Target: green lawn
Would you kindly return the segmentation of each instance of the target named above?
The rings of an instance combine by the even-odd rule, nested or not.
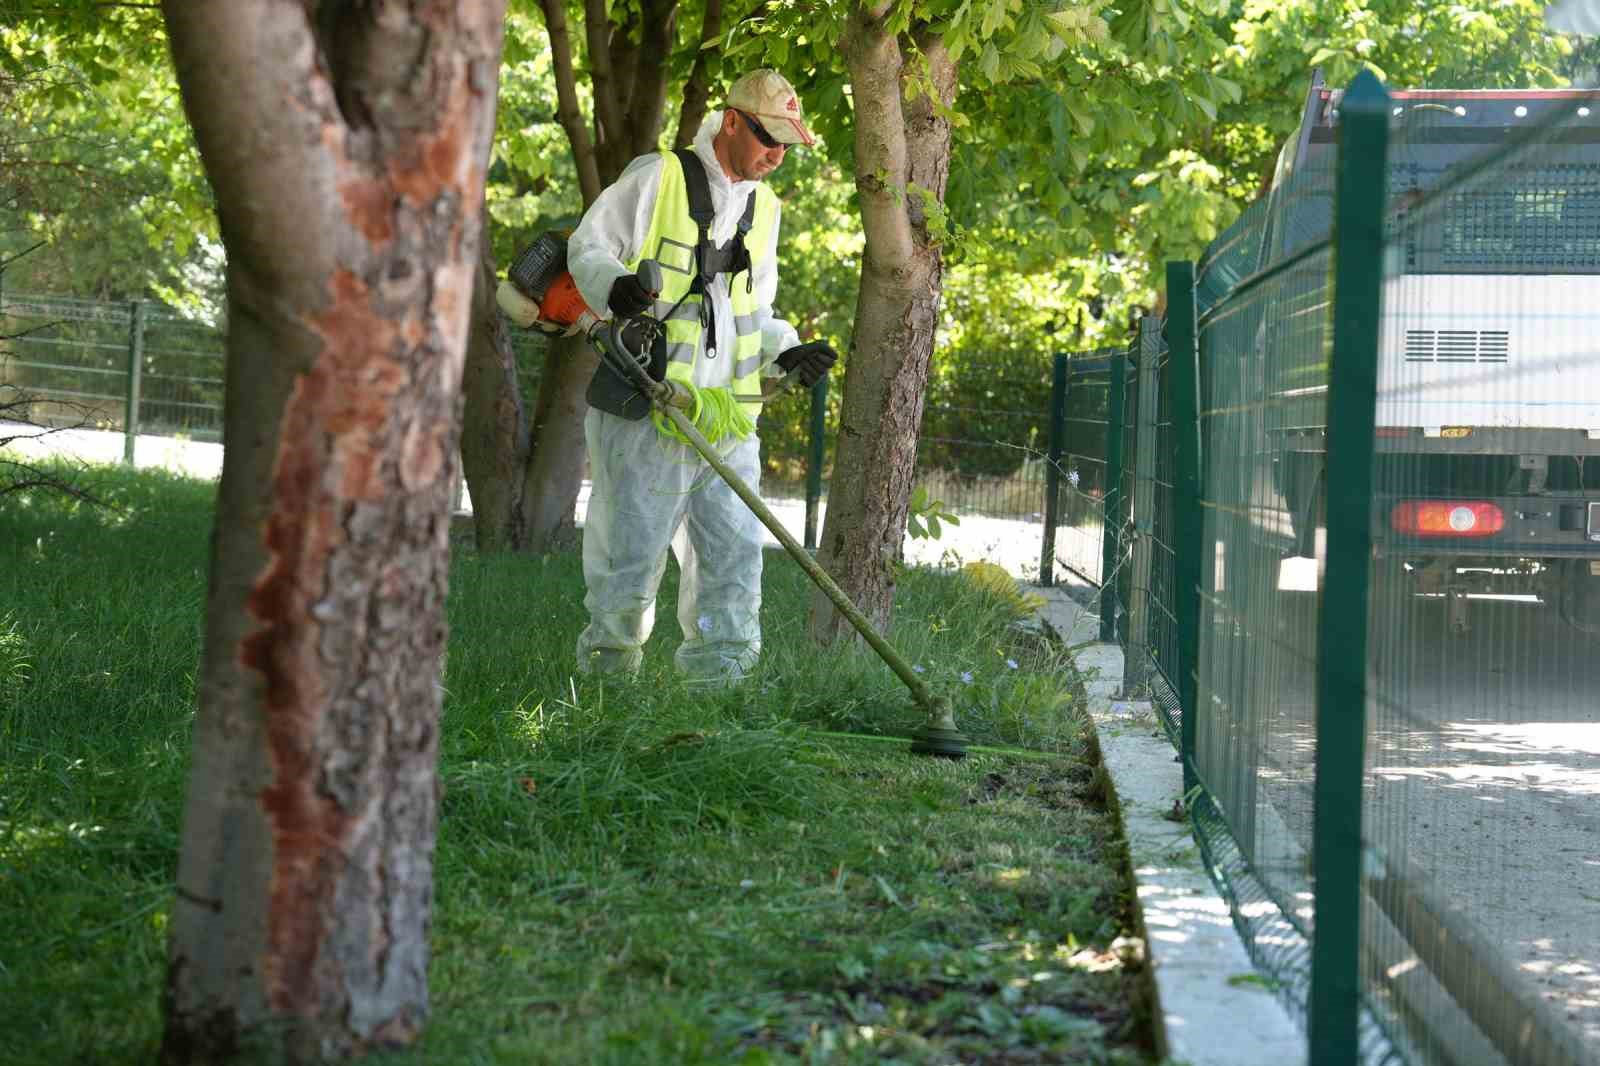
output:
[[[953,575],[914,570],[904,574],[891,640],[955,701],[961,728],[984,750],[959,763],[908,756],[900,739],[921,721],[902,685],[869,653],[814,650],[803,637],[810,585],[781,553],[768,556],[763,613],[766,652],[760,672],[738,690],[689,691],[672,676],[674,574],[663,589],[658,629],[637,682],[602,682],[571,676],[573,645],[584,618],[577,557],[483,557],[459,547],[453,564],[429,1029],[418,1047],[373,1058],[378,1063],[1150,1063],[1144,975],[1116,938],[1133,936],[1123,849],[1100,789],[1075,679],[1060,648],[1015,626],[1015,608]],[[147,1063],[160,1033],[158,998],[193,707],[212,485],[109,468],[90,475],[115,511],[30,493],[0,497],[0,996],[0,1060],[18,1064]]]

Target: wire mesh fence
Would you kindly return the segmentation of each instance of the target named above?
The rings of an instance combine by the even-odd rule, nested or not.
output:
[[[1255,958],[1306,1021],[1312,1063],[1595,1063],[1600,1042],[1600,894],[1572,886],[1599,884],[1600,707],[1595,700],[1600,602],[1600,355],[1590,318],[1600,292],[1600,96],[1589,91],[1383,93],[1374,82],[1350,97],[1314,85],[1299,135],[1285,150],[1270,192],[1210,246],[1193,274],[1175,270],[1166,337],[1145,328],[1134,383],[1130,539],[1116,592],[1129,681],[1145,685],[1184,759],[1195,835]],[[1185,434],[1198,436],[1197,498],[1185,500]],[[1191,426],[1182,405],[1186,374],[1198,398]]]
[[[1600,604],[1600,352],[1593,321],[1600,273],[1600,93],[1395,94],[1385,177],[1382,297],[1371,469],[1370,654],[1362,836],[1371,856],[1363,881],[1363,987],[1392,1028],[1420,1018],[1426,1035],[1413,1060],[1595,1063],[1600,1056],[1600,892],[1569,887],[1600,884],[1600,822],[1581,810],[1600,792],[1600,712],[1594,699]],[[1401,976],[1390,972],[1407,959],[1420,964]]]
[[[1181,735],[1183,712],[1178,689],[1178,629],[1176,584],[1176,460],[1170,350],[1160,317],[1150,316],[1143,320],[1137,345],[1137,366],[1125,385],[1127,412],[1124,447],[1127,500],[1125,564],[1119,587],[1116,632],[1124,648],[1124,689],[1131,694],[1148,694],[1169,737],[1176,743]]]
[[[950,513],[984,520],[980,537],[958,536],[960,554],[992,556],[1020,574],[1037,563],[1052,471],[1068,479],[1054,495],[1062,507],[1071,567],[1097,575],[1103,518],[1105,366],[1101,358],[1096,383],[1059,397],[1051,395],[1051,355],[1037,350],[970,358],[933,385],[918,449],[916,481]],[[0,397],[6,418],[45,427],[73,427],[123,434],[123,457],[131,463],[139,436],[220,442],[222,434],[225,325],[189,320],[151,301],[107,301],[0,291]],[[762,491],[768,498],[806,500],[808,538],[820,522],[833,460],[830,403],[825,389],[813,396],[793,391],[762,418]],[[535,411],[547,349],[543,337],[524,331],[511,331],[523,409]],[[1052,465],[1046,441],[1052,421],[1064,419],[1071,432],[1070,450]],[[1032,545],[1018,552],[1019,539]]]
[[[1297,508],[1286,494],[1284,461],[1306,431],[1320,444],[1327,390],[1331,250],[1325,230],[1320,240],[1298,245],[1306,211],[1323,211],[1333,189],[1328,157],[1305,161],[1209,248],[1195,270],[1201,470],[1197,655],[1193,713],[1193,770],[1210,808],[1230,829],[1234,854],[1250,867],[1248,882],[1271,906],[1255,906],[1240,925],[1253,955],[1302,1011],[1310,1008],[1311,950],[1283,950],[1285,943],[1309,945],[1314,938],[1316,882],[1310,857],[1314,832],[1311,784],[1315,781],[1317,622],[1315,591],[1281,585],[1282,562],[1296,555]]]
[[[0,335],[9,339],[0,358],[0,386],[8,386],[8,417],[45,426],[77,426],[158,435],[183,435],[198,440],[220,440],[223,379],[223,333],[217,328],[144,301],[113,302],[6,292],[0,302]]]

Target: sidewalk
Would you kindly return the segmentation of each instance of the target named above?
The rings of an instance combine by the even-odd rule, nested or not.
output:
[[[1156,1028],[1165,1055],[1189,1066],[1301,1066],[1307,1059],[1306,1037],[1272,992],[1252,977],[1256,972],[1233,927],[1229,909],[1208,876],[1186,822],[1169,820],[1166,816],[1183,797],[1181,769],[1148,701],[1119,700],[1123,668],[1122,651],[1116,644],[1098,643],[1098,618],[1060,587],[1028,589],[1046,597],[1043,617],[1076,652],[1074,662],[1085,675],[1091,714],[1127,841],[1147,953],[1157,997]]]

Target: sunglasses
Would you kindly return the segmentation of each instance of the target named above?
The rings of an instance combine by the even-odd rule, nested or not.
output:
[[[748,114],[742,111],[737,111],[758,142],[768,149],[778,148],[781,144],[758,121]]]

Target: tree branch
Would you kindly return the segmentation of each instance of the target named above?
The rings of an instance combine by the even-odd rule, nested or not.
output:
[[[589,55],[596,135],[595,142],[599,153],[609,160],[613,144],[624,137],[624,120],[613,69],[610,42],[611,25],[607,15],[605,0],[584,0],[585,16],[585,31]]]
[[[578,174],[581,198],[586,209],[597,198],[602,188],[594,150],[577,98],[571,39],[566,18],[564,0],[540,0],[552,51],[552,64],[556,81],[558,101],[557,120],[565,132],[572,150]]]
[[[691,145],[708,110],[710,91],[708,71],[710,59],[715,52],[710,46],[720,38],[722,18],[722,0],[707,0],[695,58],[684,89],[674,142],[674,147],[687,147]]]
[[[668,59],[676,30],[677,0],[642,0],[643,12],[639,61],[635,66],[628,109],[630,115],[629,158],[657,149],[663,125],[668,77]]]

